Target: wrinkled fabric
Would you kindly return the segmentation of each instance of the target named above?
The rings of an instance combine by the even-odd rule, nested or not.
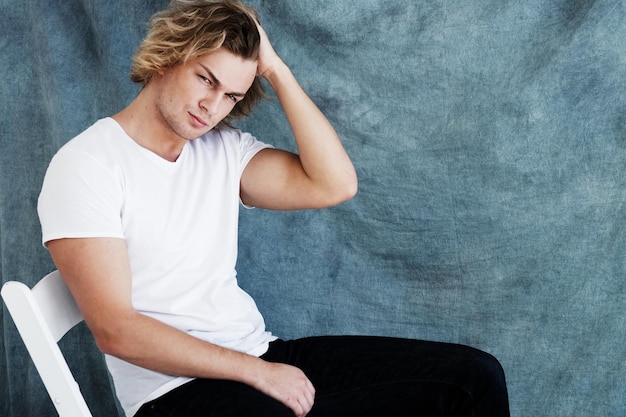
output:
[[[241,213],[239,280],[257,301],[271,331],[284,338],[323,334],[369,334],[408,337],[469,344],[497,356],[507,373],[512,416],[626,416],[626,278],[626,174],[626,3],[622,0],[484,1],[308,1],[249,1],[257,9],[274,46],[336,128],[356,166],[361,184],[355,199],[331,209],[296,212],[245,210]],[[0,72],[0,280],[19,280],[31,285],[54,267],[41,241],[35,203],[47,164],[56,149],[98,119],[112,114],[130,102],[138,90],[128,79],[130,59],[144,33],[145,21],[168,1],[0,1]],[[10,417],[53,415],[53,408],[4,306],[0,344],[0,415]],[[84,325],[64,338],[62,345],[94,415],[115,415],[117,408],[101,356]],[[295,149],[277,100],[264,102],[252,117],[238,125],[275,146]]]

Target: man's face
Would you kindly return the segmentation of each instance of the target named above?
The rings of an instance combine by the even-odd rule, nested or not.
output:
[[[178,136],[187,140],[196,139],[213,128],[229,114],[237,102],[241,100],[254,81],[257,69],[257,62],[239,57],[224,49],[221,49],[213,53],[191,60],[184,64],[162,70],[153,79],[157,84],[156,106],[157,116],[163,122]]]

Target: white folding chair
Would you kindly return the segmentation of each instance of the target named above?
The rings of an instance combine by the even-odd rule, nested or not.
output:
[[[60,417],[91,417],[91,414],[77,384],[57,343],[69,330],[83,320],[82,316],[70,292],[58,271],[54,271],[46,276],[31,289],[21,282],[9,281],[2,286],[1,294],[32,359],[50,397]]]

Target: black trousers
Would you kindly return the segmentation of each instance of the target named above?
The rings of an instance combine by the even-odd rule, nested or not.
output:
[[[285,341],[279,340],[272,342],[268,351],[262,358],[268,361],[291,364],[303,370],[316,388],[315,403],[308,417],[339,417],[358,416],[365,417],[442,416],[509,417],[508,397],[504,373],[500,363],[491,355],[467,346],[407,339],[354,336],[324,336]],[[177,388],[157,399],[143,405],[135,417],[213,416],[218,417],[293,417],[293,412],[282,404],[246,385],[232,381],[197,379]]]

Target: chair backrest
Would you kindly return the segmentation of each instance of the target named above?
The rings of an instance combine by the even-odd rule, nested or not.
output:
[[[1,294],[49,395],[60,417],[81,417],[92,416],[57,343],[70,329],[84,320],[70,292],[58,271],[54,271],[46,276],[31,289],[21,282],[9,281],[2,286]]]

